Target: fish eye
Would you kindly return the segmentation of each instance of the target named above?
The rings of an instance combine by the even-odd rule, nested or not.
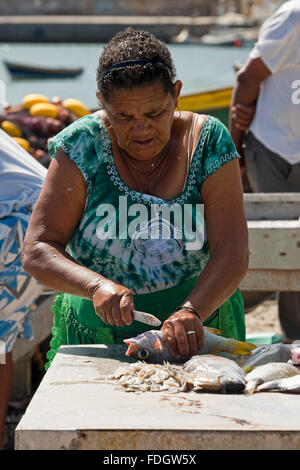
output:
[[[144,360],[148,358],[149,356],[149,351],[147,349],[143,349],[139,351],[138,355],[139,359]]]

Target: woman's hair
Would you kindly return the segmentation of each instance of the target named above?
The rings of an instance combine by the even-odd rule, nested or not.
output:
[[[173,84],[176,75],[176,71],[169,51],[166,45],[149,32],[130,28],[126,29],[116,34],[105,47],[99,59],[99,63],[97,69],[97,79],[98,91],[105,100],[109,100],[109,95],[112,90],[117,89],[131,89],[135,87],[150,84],[158,80],[161,83],[166,93],[170,92],[174,93]],[[141,60],[146,62],[144,63],[135,64],[129,63],[122,66],[121,62],[134,61],[139,61]],[[117,68],[108,69],[113,65],[119,64]]]

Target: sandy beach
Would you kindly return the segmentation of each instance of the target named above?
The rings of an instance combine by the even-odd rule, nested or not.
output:
[[[246,325],[246,333],[265,332],[283,333],[281,327],[278,315],[278,305],[276,300],[266,300],[260,304],[250,312],[246,313],[245,317]]]

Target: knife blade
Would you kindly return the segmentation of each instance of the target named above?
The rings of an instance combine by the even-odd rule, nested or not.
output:
[[[153,326],[157,326],[161,325],[161,322],[158,318],[151,314],[145,312],[134,310],[133,309],[132,313],[134,320]]]

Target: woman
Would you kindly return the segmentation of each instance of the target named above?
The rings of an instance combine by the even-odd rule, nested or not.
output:
[[[116,343],[145,331],[147,326],[132,320],[133,308],[156,314],[163,322],[162,330],[169,349],[175,356],[196,354],[203,342],[203,324],[221,328],[224,335],[244,340],[245,332],[243,303],[238,286],[247,271],[247,226],[245,218],[238,155],[226,128],[214,118],[176,110],[182,83],[175,79],[175,70],[167,47],[150,33],[129,28],[117,34],[105,48],[100,58],[97,73],[98,90],[97,95],[103,110],[77,120],[50,141],[49,148],[53,160],[28,229],[23,258],[24,267],[43,284],[60,291],[53,310],[55,314],[51,351],[48,355],[50,362],[61,344]],[[204,245],[187,245],[190,232],[180,238],[181,230],[156,212],[160,204],[166,209],[182,210],[196,224],[195,207],[203,203],[206,229]],[[173,235],[169,237],[157,236],[166,223]]]

